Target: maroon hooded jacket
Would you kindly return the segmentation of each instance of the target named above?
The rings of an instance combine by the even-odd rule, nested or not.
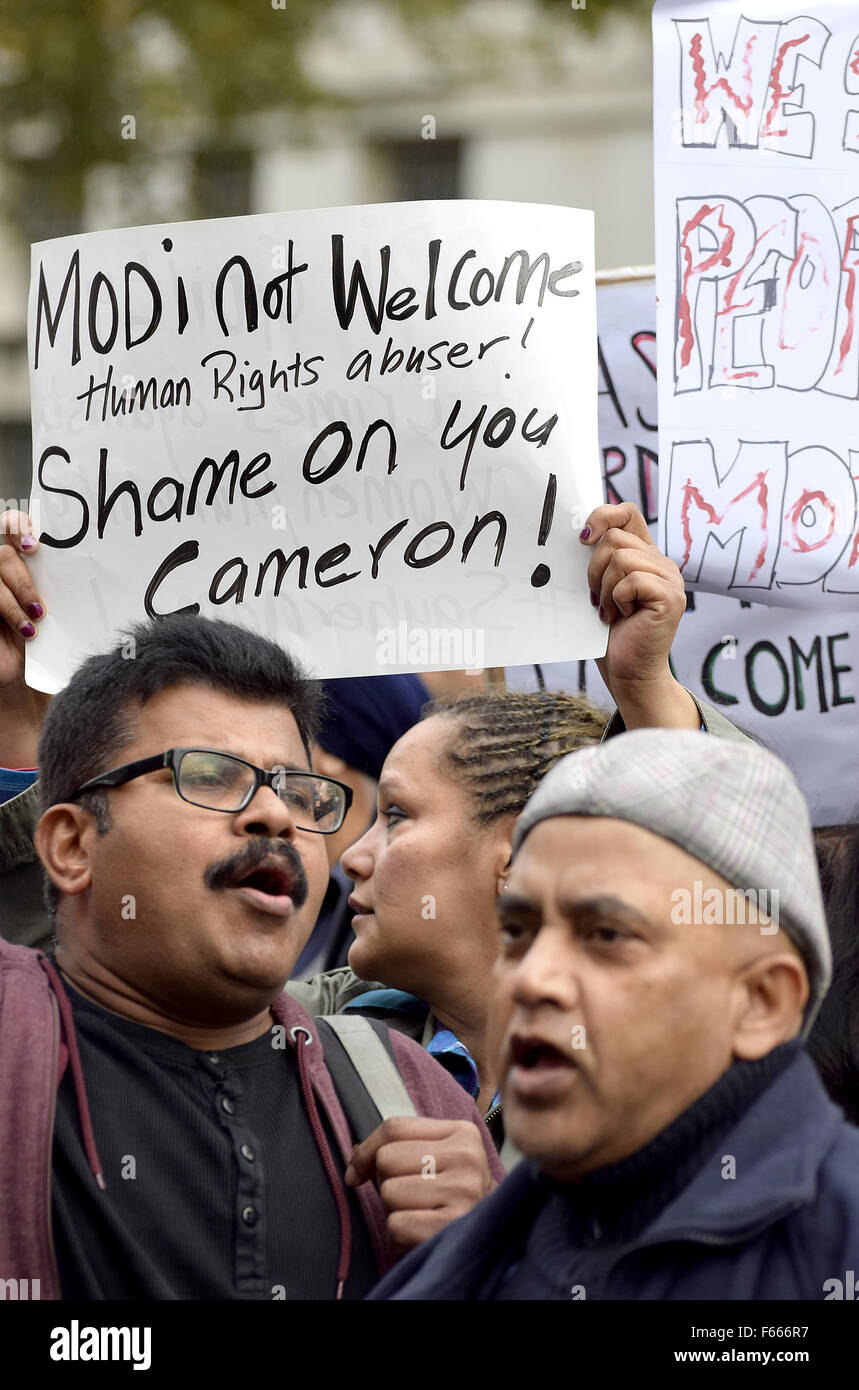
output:
[[[42,953],[0,940],[0,1276],[39,1281],[42,1299],[60,1299],[61,1293],[51,1230],[51,1187],[53,1128],[57,1089],[68,1065],[72,1070],[84,1145],[97,1187],[105,1188],[93,1133],[69,1000],[56,971]],[[332,1184],[341,1220],[341,1243],[338,1273],[338,1296],[348,1272],[351,1236],[345,1193],[331,1161],[316,1107],[320,1103],[334,1131],[344,1162],[348,1162],[354,1144],[324,1058],[314,1021],[296,1001],[282,993],[271,1005],[272,1014],[297,1053],[305,1105],[325,1170]],[[505,1175],[487,1130],[473,1102],[441,1066],[411,1039],[392,1031],[391,1040],[398,1068],[420,1116],[472,1121],[479,1127],[492,1177],[499,1182]],[[381,1276],[396,1259],[387,1237],[385,1211],[373,1183],[366,1182],[356,1190],[374,1246]]]

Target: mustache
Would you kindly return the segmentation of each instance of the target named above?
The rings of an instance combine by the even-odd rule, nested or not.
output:
[[[285,863],[290,881],[290,895],[296,908],[300,908],[306,901],[308,894],[308,883],[301,859],[295,847],[286,840],[252,839],[245,849],[208,867],[204,874],[204,881],[207,887],[214,890],[235,885],[257,869],[267,860],[279,860]]]

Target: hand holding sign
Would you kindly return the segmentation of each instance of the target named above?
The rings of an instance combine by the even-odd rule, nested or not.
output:
[[[22,768],[35,765],[37,743],[49,697],[27,686],[24,679],[25,647],[36,636],[39,622],[45,611],[44,601],[33,583],[23,556],[36,550],[38,544],[33,537],[29,516],[17,510],[9,510],[0,515],[0,767]],[[32,544],[23,546],[25,538]]]
[[[610,629],[606,656],[597,662],[601,674],[618,707],[628,729],[657,725],[697,729],[701,722],[694,701],[672,676],[667,659],[686,605],[684,586],[678,567],[656,547],[640,509],[630,502],[597,507],[588,518],[579,540],[593,550],[588,569],[591,600]]]
[[[45,613],[45,604],[21,556],[34,553],[38,547],[28,515],[16,510],[9,510],[0,515],[0,620],[0,689],[24,680],[24,644],[36,635],[38,622]]]

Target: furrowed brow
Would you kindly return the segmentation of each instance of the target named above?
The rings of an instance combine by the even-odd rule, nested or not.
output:
[[[613,895],[607,894],[587,899],[566,900],[559,903],[559,911],[564,918],[574,923],[584,919],[594,917],[609,918],[628,925],[643,927],[653,931],[657,926],[642,912],[627,902]]]

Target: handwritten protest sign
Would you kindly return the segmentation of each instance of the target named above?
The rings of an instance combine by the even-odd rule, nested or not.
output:
[[[671,651],[676,678],[742,728],[761,739],[791,766],[808,799],[815,825],[839,824],[849,820],[859,800],[855,763],[844,751],[855,746],[859,730],[859,613],[784,610],[699,591],[687,593],[688,604]],[[655,289],[652,281],[604,285],[597,292],[599,339],[599,435],[608,501],[633,501],[649,519],[654,540],[657,532],[658,455],[656,450]],[[612,704],[593,662],[574,662],[542,667],[545,683],[551,689],[582,690],[599,705]],[[508,684],[520,688],[535,688],[535,668],[518,667],[507,672]]]
[[[859,469],[859,332],[854,301],[859,260],[859,13],[853,3],[790,6],[787,0],[659,0],[654,10],[657,291],[659,296],[660,536],[690,585],[772,605],[859,608],[859,515],[856,486]]]
[[[511,203],[426,203],[372,206],[148,227],[62,239],[33,247],[29,335],[34,444],[33,500],[39,511],[41,550],[33,569],[49,605],[38,642],[28,649],[27,680],[38,688],[57,689],[80,659],[144,616],[198,610],[276,637],[322,677],[600,654],[606,635],[588,600],[585,553],[574,534],[601,495],[597,447],[592,213]]]

